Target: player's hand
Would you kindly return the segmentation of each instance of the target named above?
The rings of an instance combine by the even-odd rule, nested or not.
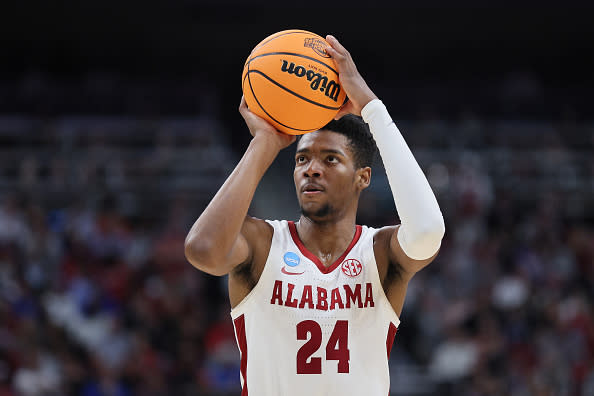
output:
[[[331,45],[325,49],[336,62],[338,69],[340,83],[350,100],[343,106],[335,117],[336,120],[346,114],[352,113],[360,116],[362,108],[369,102],[377,97],[368,86],[358,71],[354,62],[350,54],[338,41],[333,35],[326,35],[326,41]]]
[[[296,139],[296,136],[282,133],[276,130],[272,125],[262,118],[250,111],[244,97],[242,96],[239,108],[239,111],[244,119],[254,139],[261,139],[273,148],[279,151],[293,143]]]

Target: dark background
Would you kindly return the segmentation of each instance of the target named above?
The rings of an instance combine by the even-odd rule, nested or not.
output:
[[[95,73],[115,74],[119,82],[155,84],[161,96],[148,98],[162,114],[194,114],[199,110],[196,96],[176,90],[181,85],[200,81],[214,85],[226,112],[239,94],[238,72],[252,47],[269,34],[290,28],[310,30],[322,35],[333,33],[351,50],[360,70],[374,83],[374,88],[394,102],[395,112],[413,117],[420,102],[431,106],[441,115],[448,116],[467,106],[488,117],[560,117],[569,106],[581,116],[591,118],[592,114],[588,101],[592,86],[591,71],[594,65],[592,50],[594,34],[591,5],[585,0],[559,3],[531,1],[525,2],[500,1],[493,5],[458,0],[444,5],[437,1],[391,2],[289,3],[225,1],[149,1],[55,2],[16,2],[5,7],[9,9],[1,18],[3,107],[7,111],[127,113],[142,113],[148,110],[116,100],[123,89],[113,88],[113,100],[101,100],[83,84]],[[514,78],[514,73],[530,73],[542,86],[541,98],[521,108],[510,107],[496,97],[502,83]],[[70,87],[62,101],[43,104],[39,97],[15,98],[19,82],[30,73],[39,73],[50,81]]]
[[[588,1],[538,2],[414,1],[321,2],[207,1],[106,1],[96,2],[35,1],[5,2],[0,10],[0,395],[239,395],[239,357],[230,320],[225,278],[214,278],[192,268],[183,255],[183,241],[188,230],[243,154],[250,137],[237,110],[241,95],[240,74],[251,48],[267,36],[284,29],[303,29],[336,36],[351,53],[362,75],[388,108],[434,188],[448,229],[437,261],[412,279],[390,363],[393,395],[594,395],[594,113],[592,104],[594,59],[594,7]],[[282,152],[260,185],[249,214],[263,218],[299,218],[291,177],[292,150]],[[358,222],[374,226],[398,223],[390,191],[378,157],[372,186],[361,198]]]

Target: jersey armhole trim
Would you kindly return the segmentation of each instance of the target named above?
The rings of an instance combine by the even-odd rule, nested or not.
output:
[[[385,292],[379,276],[379,270],[377,267],[377,262],[374,249],[373,250],[375,235],[380,229],[371,228],[367,227],[370,232],[371,236],[371,240],[372,250],[368,253],[371,257],[375,266],[374,273],[375,281],[386,304],[389,311],[393,317],[389,320],[398,328],[401,322],[398,314],[396,313]]]

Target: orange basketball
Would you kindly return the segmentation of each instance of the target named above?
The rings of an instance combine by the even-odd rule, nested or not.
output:
[[[334,61],[325,51],[327,43],[321,36],[304,30],[287,30],[273,34],[262,41],[254,48],[246,61],[242,75],[242,89],[247,105],[251,111],[270,122],[278,130],[287,134],[298,135],[318,130],[332,120],[345,101],[346,95],[339,82],[338,70]]]

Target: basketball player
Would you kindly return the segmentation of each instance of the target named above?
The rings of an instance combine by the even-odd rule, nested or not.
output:
[[[303,135],[296,147],[294,181],[302,214],[298,221],[266,221],[246,215],[256,187],[280,150],[295,142],[295,137],[279,133],[268,123],[250,111],[242,98],[239,109],[253,137],[242,159],[193,226],[186,239],[185,251],[188,259],[196,268],[214,275],[229,275],[231,314],[241,355],[241,373],[242,395],[267,396],[318,395],[356,395],[385,396],[389,391],[388,357],[397,328],[409,280],[436,257],[444,232],[444,221],[435,197],[424,175],[383,104],[367,86],[346,49],[333,36],[327,36],[328,52],[336,61],[342,86],[350,100],[337,116],[349,113],[321,130]],[[402,224],[377,229],[356,225],[356,215],[360,193],[369,185],[376,139]]]

